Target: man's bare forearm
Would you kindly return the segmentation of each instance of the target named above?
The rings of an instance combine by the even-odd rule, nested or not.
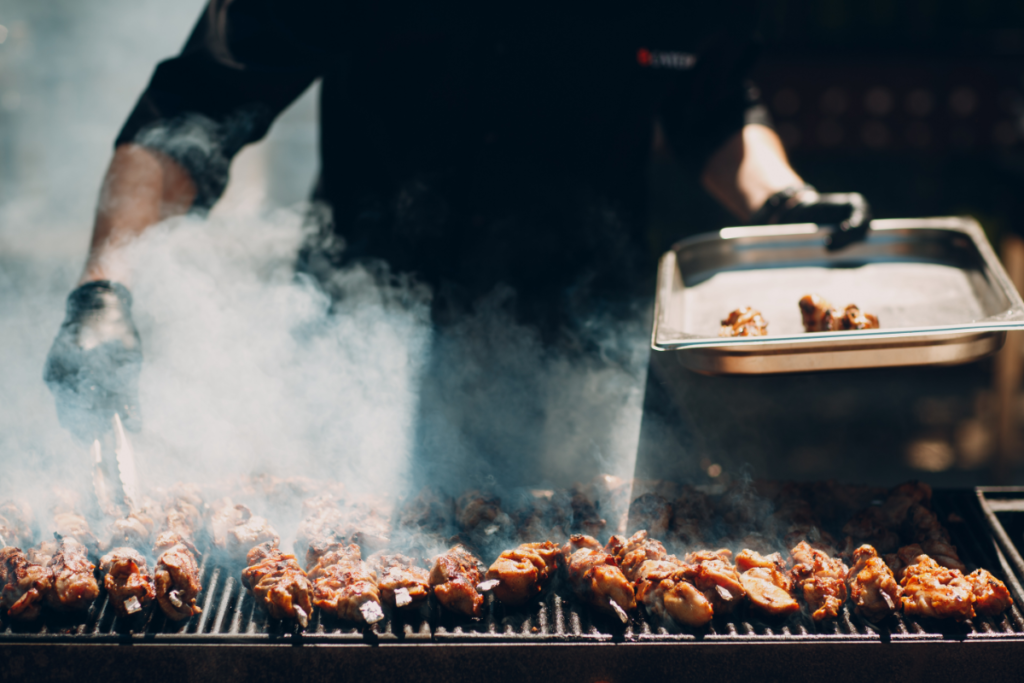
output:
[[[97,280],[111,280],[127,283],[128,269],[118,254],[124,246],[151,226],[169,217],[185,213],[191,207],[196,195],[195,185],[185,169],[169,157],[159,152],[133,144],[118,145],[106,174],[100,194],[88,259],[79,284]]]
[[[791,167],[780,139],[772,129],[762,125],[750,124],[734,135],[713,154],[707,163],[701,177],[701,182],[705,189],[724,206],[742,220],[747,221],[774,194],[790,187],[800,187],[805,183]]]

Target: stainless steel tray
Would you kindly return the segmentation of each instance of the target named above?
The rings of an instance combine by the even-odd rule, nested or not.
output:
[[[657,351],[673,353],[684,367],[706,374],[760,374],[916,365],[950,365],[973,361],[1000,349],[1007,330],[1024,329],[1024,303],[1008,278],[976,220],[965,217],[875,220],[867,240],[833,253],[823,247],[828,231],[813,223],[729,228],[681,241],[662,257],[659,265],[652,347]],[[818,293],[839,307],[851,303],[879,316],[881,329],[871,330],[804,334],[797,301],[807,293]],[[729,312],[744,305],[760,310],[769,323],[769,336],[756,338],[718,338],[720,322]]]

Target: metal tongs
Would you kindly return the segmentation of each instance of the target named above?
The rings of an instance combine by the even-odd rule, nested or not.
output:
[[[110,433],[94,440],[90,448],[90,456],[93,472],[93,485],[100,512],[113,517],[124,517],[123,505],[131,512],[138,509],[139,495],[138,475],[134,450],[124,429],[120,415],[115,412],[112,418],[112,445]]]

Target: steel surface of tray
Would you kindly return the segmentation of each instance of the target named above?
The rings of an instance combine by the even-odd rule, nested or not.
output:
[[[834,253],[824,249],[828,230],[812,224],[728,228],[680,242],[663,256],[659,265],[652,347],[657,351],[675,354],[683,366],[706,374],[760,374],[913,365],[951,365],[976,360],[1001,348],[1007,330],[1024,328],[1024,305],[976,221],[968,217],[875,220],[866,240]],[[804,294],[819,294],[840,307],[853,303],[880,318],[881,329],[805,334],[797,302]],[[769,323],[768,337],[719,337],[720,322],[730,311],[747,306],[760,310]]]

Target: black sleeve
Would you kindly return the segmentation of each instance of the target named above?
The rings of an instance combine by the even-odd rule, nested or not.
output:
[[[211,0],[180,55],[158,64],[149,84],[118,136],[115,144],[134,143],[161,151],[173,158],[189,172],[197,187],[196,208],[210,208],[226,188],[230,161],[244,145],[263,138],[274,119],[320,75],[320,57],[307,46],[302,45],[274,19],[275,11],[270,0]]]
[[[660,114],[668,143],[683,166],[695,175],[699,175],[711,155],[734,134],[750,123],[758,123],[772,127],[770,113],[760,100],[759,90],[749,81],[749,73],[755,61],[759,47],[751,33],[738,32],[718,34],[699,52],[695,66],[662,103]]]

